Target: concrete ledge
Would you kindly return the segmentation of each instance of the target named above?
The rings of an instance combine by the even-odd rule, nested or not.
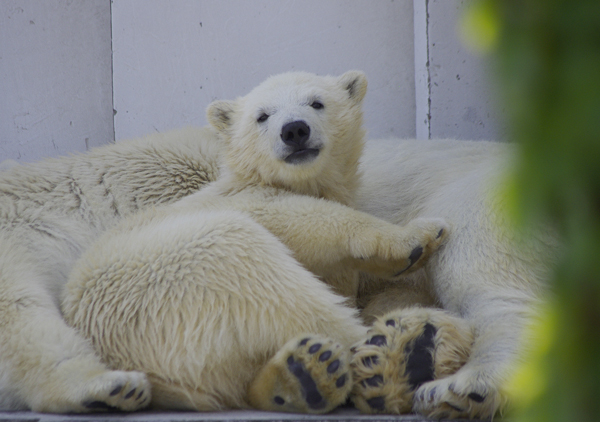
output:
[[[419,415],[362,415],[355,409],[340,409],[325,415],[313,415],[252,411],[232,411],[203,413],[197,412],[146,412],[124,413],[80,414],[63,415],[38,413],[25,411],[11,412],[0,412],[0,422],[242,422],[246,421],[257,422],[293,422],[297,421],[324,422],[433,422],[438,420],[429,419]]]

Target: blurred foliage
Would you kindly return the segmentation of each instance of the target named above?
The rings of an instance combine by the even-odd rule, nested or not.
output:
[[[561,235],[565,253],[554,274],[551,287],[552,295],[535,330],[534,348],[511,384],[513,409],[509,419],[519,421],[600,421],[600,0],[476,0],[463,18],[463,34],[477,49],[491,51],[498,60],[501,90],[513,136],[521,147],[520,161],[512,180],[511,192],[518,224],[529,225],[544,219],[552,220]]]

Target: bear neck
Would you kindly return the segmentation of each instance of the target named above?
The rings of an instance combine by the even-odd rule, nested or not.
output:
[[[265,181],[258,173],[246,174],[240,174],[233,171],[227,167],[222,168],[219,179],[217,182],[220,191],[225,195],[232,195],[247,189],[260,188],[268,188],[285,193],[304,195],[334,201],[349,206],[353,206],[356,193],[358,189],[360,180],[360,176],[358,172],[358,159],[355,165],[346,167],[343,173],[334,168],[329,168],[324,170],[322,175],[317,180],[313,179],[302,181],[290,186],[282,182],[274,181]]]

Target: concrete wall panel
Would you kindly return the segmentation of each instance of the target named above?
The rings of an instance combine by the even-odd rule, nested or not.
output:
[[[269,75],[292,70],[302,70],[323,74],[340,74],[349,69],[365,70],[370,81],[365,107],[366,125],[370,136],[415,136],[412,0],[306,0],[301,2],[286,0],[171,1],[159,0],[120,0],[113,3],[113,26],[115,117],[116,138],[121,139],[183,126],[205,124],[205,108],[214,99],[231,99],[244,94]]]
[[[80,1],[54,0],[1,0],[0,5],[0,161],[9,158],[22,162],[30,162],[42,157],[61,155],[76,151],[84,151],[91,147],[113,141],[111,59],[110,0]]]

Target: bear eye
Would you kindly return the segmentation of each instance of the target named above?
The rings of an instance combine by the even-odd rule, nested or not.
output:
[[[257,122],[261,123],[266,121],[269,117],[269,115],[265,113],[263,113],[257,118]]]
[[[324,108],[324,106],[321,102],[317,101],[315,101],[309,105],[314,109],[319,110]]]

